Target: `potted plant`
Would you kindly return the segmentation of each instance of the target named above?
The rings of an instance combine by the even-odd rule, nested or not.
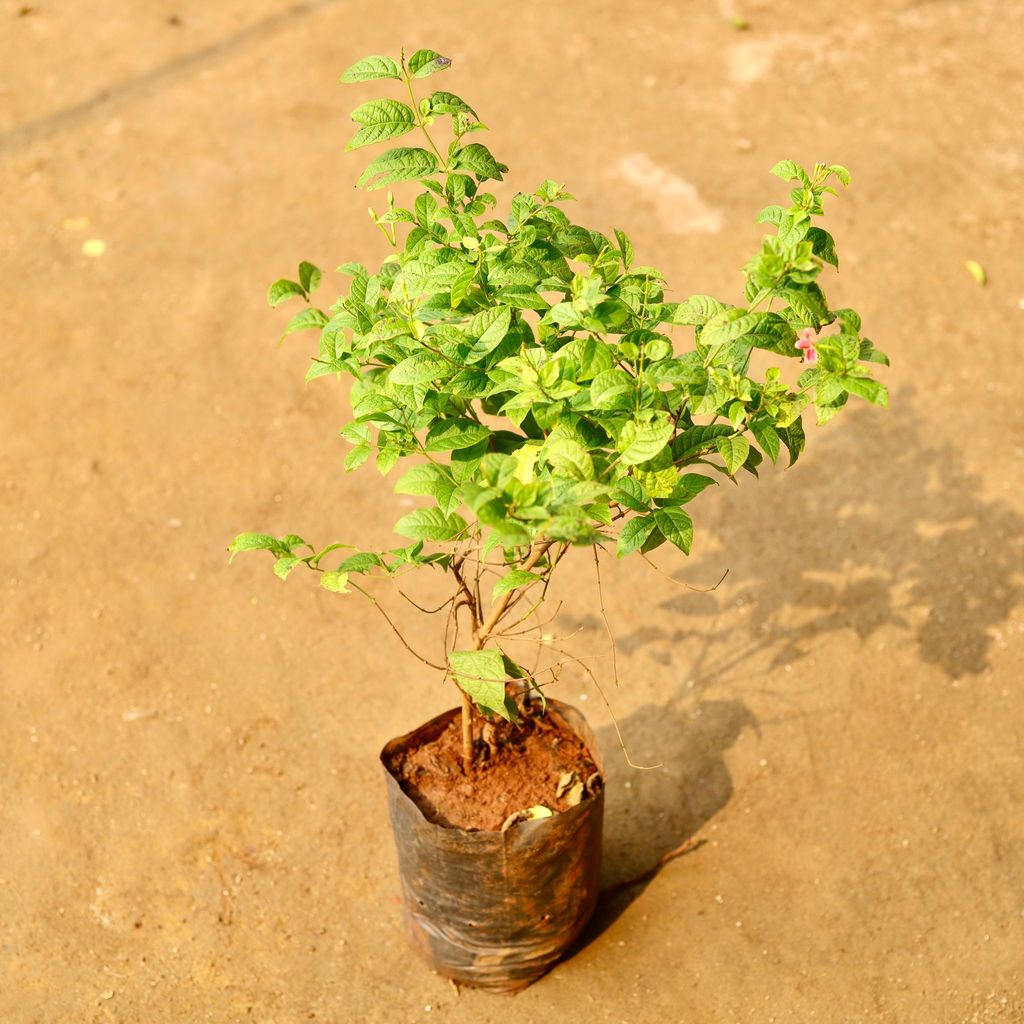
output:
[[[453,93],[420,86],[452,62],[430,49],[405,58],[370,56],[348,68],[342,82],[394,81],[402,98],[375,99],[356,107],[350,150],[411,135],[417,144],[387,149],[366,167],[358,183],[373,192],[399,182],[416,182],[419,192],[407,207],[388,192],[386,209],[370,214],[391,250],[377,269],[343,263],[349,288],[326,310],[310,304],[291,319],[283,333],[314,329],[320,345],[306,378],[351,376],[348,472],[373,460],[384,476],[400,469],[394,490],[424,500],[393,526],[408,543],[386,551],[364,551],[339,542],[318,547],[295,535],[240,534],[229,550],[268,550],[282,579],[298,567],[315,571],[326,590],[365,595],[383,612],[365,581],[427,568],[448,578],[443,659],[420,658],[453,682],[460,706],[386,745],[382,753],[412,938],[438,970],[460,982],[508,992],[532,982],[558,958],[582,928],[597,898],[603,795],[600,761],[592,736],[577,711],[544,696],[559,662],[541,671],[525,669],[514,644],[541,609],[553,572],[571,552],[644,556],[665,543],[689,554],[694,530],[688,506],[706,487],[750,473],[785,450],[792,465],[805,447],[801,415],[811,408],[822,424],[854,397],[885,406],[889,397],[869,368],[887,358],[860,334],[860,317],[851,309],[831,309],[819,281],[826,264],[839,266],[832,237],[814,222],[833,183],[850,180],[844,167],[780,162],[772,173],[794,184],[787,204],[764,208],[758,219],[774,228],[746,267],[742,302],[723,302],[704,294],[670,302],[660,272],[635,263],[633,244],[620,229],[611,236],[573,223],[565,209],[573,197],[554,181],[513,197],[503,214],[484,185],[507,170],[477,138],[483,127],[471,105]],[[292,298],[309,303],[322,271],[304,261],[295,280],[279,279],[268,290],[272,307]],[[398,623],[385,612],[389,624],[410,650]]]

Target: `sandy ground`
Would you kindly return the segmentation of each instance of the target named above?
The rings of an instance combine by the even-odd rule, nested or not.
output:
[[[0,761],[0,1021],[31,1022],[613,1022],[794,1021],[975,1022],[1024,1020],[1024,778],[1021,757],[1024,654],[1024,414],[1020,403],[1024,224],[1024,8],[1016,2],[736,2],[750,31],[730,28],[728,8],[710,3],[367,4],[273,0],[5,0],[0,10],[0,334],[4,347],[0,412]],[[737,270],[759,241],[753,213],[780,193],[766,169],[782,156],[849,164],[855,188],[832,207],[844,267],[835,292],[862,307],[870,334],[893,356],[891,412],[863,409],[814,434],[801,466],[701,501],[693,559],[661,557],[664,570],[698,585],[729,576],[714,594],[683,591],[636,561],[606,579],[624,681],[612,700],[635,758],[665,766],[642,774],[623,765],[596,692],[568,673],[557,693],[591,712],[610,765],[606,879],[626,878],[690,835],[708,842],[604,908],[581,950],[514,1001],[453,990],[406,951],[377,754],[383,742],[451,704],[451,695],[400,650],[369,606],[320,591],[308,577],[281,583],[257,557],[226,566],[225,543],[241,528],[386,544],[400,503],[376,474],[342,475],[341,394],[329,380],[303,385],[309,343],[274,344],[280,320],[264,307],[264,287],[306,257],[324,266],[382,254],[352,181],[362,161],[342,154],[347,112],[364,94],[335,84],[348,62],[404,44],[451,52],[458,64],[444,85],[468,97],[492,127],[491,146],[514,167],[503,196],[552,176],[570,184],[583,222],[630,231],[643,261],[664,266],[679,295],[738,290]],[[562,627],[595,648],[602,638],[588,559],[565,569]],[[438,647],[434,621],[409,621],[416,644]],[[981,289],[963,267],[980,260],[990,281]],[[82,253],[91,238],[107,243],[101,258]]]

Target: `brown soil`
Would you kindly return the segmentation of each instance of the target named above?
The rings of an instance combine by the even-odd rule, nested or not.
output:
[[[445,826],[474,831],[497,831],[515,813],[541,804],[556,812],[570,808],[566,793],[558,794],[559,779],[570,772],[592,792],[601,785],[597,767],[581,738],[551,716],[524,718],[520,724],[502,722],[494,724],[490,747],[479,740],[473,778],[467,778],[461,764],[461,726],[457,717],[436,738],[412,749],[398,753],[387,767],[429,820]]]

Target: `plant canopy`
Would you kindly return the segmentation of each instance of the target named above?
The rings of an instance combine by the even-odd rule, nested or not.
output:
[[[344,293],[326,309],[311,303],[322,271],[303,261],[295,279],[277,280],[268,291],[271,306],[294,299],[305,303],[283,332],[316,331],[320,345],[306,378],[351,376],[351,419],[341,431],[351,448],[344,463],[350,473],[373,461],[382,475],[395,474],[395,491],[424,499],[393,526],[408,543],[386,551],[363,551],[336,542],[320,548],[295,535],[240,534],[229,550],[268,550],[282,579],[298,566],[317,571],[325,589],[367,593],[363,580],[429,566],[452,575],[449,625],[469,615],[469,633],[447,645],[443,668],[464,692],[464,738],[469,737],[470,700],[480,712],[515,718],[517,706],[505,690],[510,677],[536,684],[503,648],[503,632],[535,611],[561,558],[573,547],[613,548],[619,555],[646,554],[666,543],[689,555],[694,538],[690,504],[709,486],[757,471],[763,460],[796,462],[805,444],[802,414],[809,409],[823,425],[854,399],[886,406],[888,393],[870,370],[887,359],[861,332],[861,317],[852,309],[831,309],[820,282],[825,266],[839,267],[834,240],[818,223],[825,197],[850,180],[843,166],[780,161],[771,172],[792,185],[787,205],[768,205],[757,218],[772,229],[743,270],[746,284],[737,303],[700,294],[669,302],[662,273],[637,261],[632,241],[618,228],[610,235],[574,223],[567,211],[573,197],[555,180],[515,196],[501,213],[486,183],[501,180],[507,169],[478,138],[484,128],[471,105],[450,91],[431,90],[425,80],[449,68],[449,58],[421,49],[408,58],[366,57],[344,72],[342,82],[392,81],[402,98],[373,99],[355,108],[349,151],[402,139],[369,162],[358,183],[371,192],[411,181],[417,194],[404,206],[388,191],[384,210],[370,214],[392,250],[375,269],[350,261],[337,269],[350,280]],[[756,374],[750,365],[756,349],[768,353],[768,367]],[[481,565],[492,569],[490,594],[480,591]]]

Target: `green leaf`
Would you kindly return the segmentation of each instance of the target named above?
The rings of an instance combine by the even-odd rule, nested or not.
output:
[[[654,510],[653,517],[656,525],[665,538],[686,554],[690,553],[693,535],[693,528],[692,521],[689,515],[681,509],[676,507],[667,507]]]
[[[641,548],[655,529],[656,523],[652,516],[638,516],[628,520],[620,533],[617,543],[617,556],[621,557]]]
[[[699,294],[691,296],[684,302],[679,304],[675,309],[671,317],[671,322],[676,324],[697,326],[706,324],[710,319],[720,313],[726,307],[711,296]]]
[[[310,308],[298,313],[290,320],[283,333],[282,338],[300,330],[324,327],[328,322],[328,318],[320,309]]]
[[[805,437],[801,420],[797,418],[785,428],[780,428],[779,433],[789,452],[789,465],[792,466],[798,459],[804,447]]]
[[[614,233],[619,244],[619,248],[622,258],[623,265],[627,270],[634,261],[634,247],[626,234],[622,230],[615,228]]]
[[[395,533],[419,540],[432,540],[437,541],[453,539],[467,528],[466,521],[456,513],[444,514],[440,509],[434,507],[416,510],[400,518],[393,528]]]
[[[366,573],[375,568],[387,568],[381,557],[373,552],[358,552],[343,560],[337,569],[349,573]]]
[[[299,282],[307,294],[316,290],[320,283],[322,278],[322,273],[320,269],[313,264],[307,261],[302,261],[299,265]]]
[[[509,591],[521,588],[543,578],[532,572],[515,568],[496,582],[492,591],[492,600]]]
[[[401,74],[399,65],[389,57],[373,55],[364,58],[354,64],[341,75],[340,82],[349,83],[389,78],[394,79],[401,79]]]
[[[410,334],[410,325],[404,320],[397,317],[386,317],[377,321],[365,337],[367,341],[377,342],[389,340],[393,338],[406,336]]]
[[[498,162],[484,145],[477,143],[472,143],[456,151],[450,164],[451,169],[468,171],[475,175],[480,181],[491,179],[496,180],[502,180],[503,172],[508,170],[508,166]]]
[[[788,211],[784,207],[774,204],[761,209],[756,219],[756,223],[763,223],[767,222],[777,226],[781,223],[784,218],[788,215]]]
[[[887,407],[889,403],[889,393],[883,384],[872,379],[852,376],[843,376],[840,383],[851,393],[881,407]]]
[[[507,676],[504,661],[500,652],[493,649],[474,651],[453,651],[449,656],[449,663],[457,684],[477,705],[510,721],[510,714],[505,702],[505,683]]]
[[[556,427],[542,448],[545,457],[558,473],[579,480],[593,480],[594,470],[592,457],[585,446],[576,438]]]
[[[422,49],[415,52],[409,59],[408,68],[413,78],[422,78],[447,69],[452,64],[451,59],[429,49]]]
[[[486,426],[465,418],[456,418],[437,421],[428,431],[425,441],[426,451],[445,451],[467,449],[491,436],[491,432]]]
[[[765,313],[751,312],[739,306],[722,310],[707,322],[701,334],[701,344],[708,346],[735,341],[754,330],[766,315]]]
[[[419,352],[401,361],[390,371],[388,378],[392,384],[408,386],[428,383],[444,375],[451,365],[441,357],[428,352]]]
[[[663,420],[644,424],[629,420],[623,427],[618,438],[617,447],[621,454],[621,462],[626,465],[636,465],[650,460],[662,450],[668,442],[673,432],[673,427],[671,421]]]
[[[286,279],[279,279],[269,287],[267,297],[268,302],[271,307],[275,307],[293,296],[306,297],[306,290],[299,283]]]
[[[805,170],[793,161],[789,160],[782,160],[771,169],[771,173],[785,181],[795,180],[801,182],[805,187],[809,187],[811,183],[810,179]]]
[[[351,113],[351,119],[362,126],[345,147],[347,151],[401,136],[413,130],[415,126],[415,116],[413,110],[405,104],[391,99],[378,99],[362,104]]]
[[[467,334],[475,340],[467,359],[471,362],[477,362],[498,346],[508,332],[511,321],[511,309],[506,305],[490,307],[475,315],[466,328]]]
[[[615,489],[611,491],[609,497],[624,507],[636,512],[648,512],[650,502],[638,481],[631,477],[624,477],[618,483]]]
[[[446,91],[436,91],[426,100],[430,113],[442,113],[453,114],[464,113],[476,116],[475,111],[457,95]]]
[[[450,305],[453,310],[463,301],[466,296],[475,276],[475,268],[471,265],[465,265],[458,275],[452,282],[450,286]]]
[[[357,469],[365,463],[373,449],[368,444],[361,444],[355,446],[346,456],[344,462],[344,467],[347,472],[351,472]]]
[[[607,410],[632,408],[638,382],[624,371],[616,367],[599,373],[593,380],[590,387],[591,402],[596,409]]]
[[[716,480],[701,474],[689,473],[681,476],[671,492],[665,501],[665,505],[679,505],[687,503],[709,486],[718,485]]]
[[[732,428],[724,424],[710,424],[706,425],[696,425],[682,432],[673,443],[673,454],[675,461],[680,461],[698,454],[711,447],[717,438],[723,435],[732,433]]]
[[[394,489],[396,493],[415,495],[427,495],[438,497],[454,487],[442,468],[432,463],[411,466],[404,475],[396,482]]]
[[[807,230],[806,239],[811,242],[814,254],[826,262],[837,268],[840,264],[836,253],[834,239],[827,231],[817,227],[812,227]]]
[[[309,382],[323,376],[334,373],[340,372],[344,367],[340,364],[314,359],[305,376],[305,382]]]
[[[303,560],[295,556],[283,556],[276,561],[272,570],[282,579],[286,579],[293,568]]]
[[[828,170],[832,172],[839,180],[843,185],[848,187],[850,185],[851,177],[850,173],[847,168],[842,165],[833,164],[828,166]]]
[[[358,185],[369,190],[375,190],[397,181],[426,178],[438,172],[439,164],[435,155],[426,150],[419,148],[400,147],[381,154],[367,167],[358,180]]]
[[[377,467],[382,476],[386,476],[394,466],[400,457],[400,453],[399,449],[392,447],[385,447],[378,450],[376,461]]]
[[[716,438],[715,444],[725,463],[726,468],[730,475],[734,475],[743,465],[746,460],[750,450],[749,442],[743,436],[729,436]]]
[[[780,451],[780,438],[774,427],[769,423],[762,420],[757,420],[751,423],[751,429],[758,442],[771,461],[775,463]]]
[[[350,591],[346,585],[349,573],[338,570],[323,572],[320,578],[320,586],[327,590],[336,593],[349,593]]]
[[[228,547],[232,557],[239,552],[251,550],[269,550],[280,556],[291,555],[290,547],[271,535],[247,532],[237,535]]]

